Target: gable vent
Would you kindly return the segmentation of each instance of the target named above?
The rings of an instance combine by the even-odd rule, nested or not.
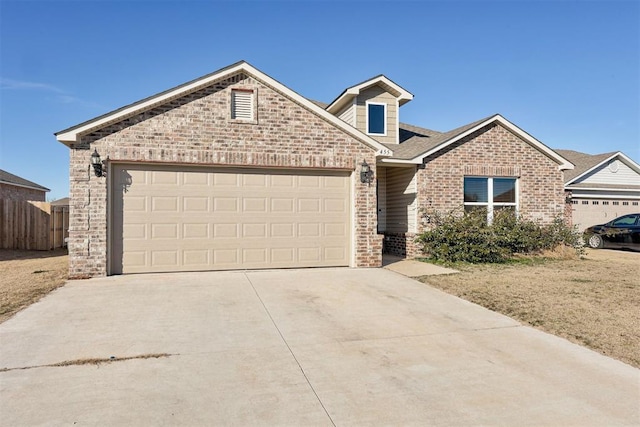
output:
[[[253,102],[254,92],[250,90],[232,90],[232,110],[231,114],[233,119],[246,120],[253,120],[254,118],[253,109],[254,111],[254,104]]]

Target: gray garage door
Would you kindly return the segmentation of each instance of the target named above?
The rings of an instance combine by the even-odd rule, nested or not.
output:
[[[347,172],[272,170],[251,169],[162,167],[147,165],[117,165],[111,169],[112,193],[110,270],[112,274],[129,273],[331,266],[348,266],[350,254],[350,180]]]

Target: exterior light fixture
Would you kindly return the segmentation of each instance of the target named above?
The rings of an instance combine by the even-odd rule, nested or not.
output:
[[[365,160],[361,165],[360,177],[361,183],[365,183],[369,184],[372,182],[373,176],[373,172],[370,167],[366,162]]]
[[[93,166],[94,172],[97,177],[101,177],[106,176],[106,172],[104,170],[104,161],[101,161],[101,158],[99,154],[96,149],[94,149],[94,153],[92,153],[91,158],[91,165]]]

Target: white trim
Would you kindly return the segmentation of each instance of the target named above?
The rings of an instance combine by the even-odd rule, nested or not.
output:
[[[412,94],[389,79],[385,76],[382,75],[377,77],[373,78],[354,86],[348,88],[325,109],[334,115],[338,109],[339,110],[341,105],[350,97],[356,97],[364,90],[377,84],[382,83],[391,87],[399,94],[394,97],[403,104],[412,100],[414,95]]]
[[[578,194],[573,193],[571,196],[572,199],[611,199],[640,200],[640,195],[619,195],[597,194],[582,194],[578,193]]]
[[[399,110],[400,106],[398,101],[396,98],[396,106],[395,104],[396,110],[396,124],[395,122],[396,128],[396,132],[395,143],[398,144],[400,143],[399,138],[400,129],[399,124],[399,115],[400,117]]]
[[[356,198],[357,184],[359,181],[358,171],[354,170],[350,175],[350,207],[351,209],[349,221],[350,225],[350,267],[353,268],[357,267],[356,260],[356,243],[357,239],[356,232]]]
[[[384,158],[379,160],[382,161],[380,162],[391,164],[413,165],[418,164],[422,164],[422,159],[416,160],[415,159],[409,160],[392,159],[388,158]]]
[[[424,153],[410,160],[415,163],[422,163],[423,159],[428,156],[439,151],[484,127],[494,122],[499,123],[535,148],[555,161],[559,164],[559,170],[563,170],[574,169],[574,165],[554,151],[497,113],[496,115],[480,123],[464,132]]]
[[[617,157],[623,160],[623,162],[637,173],[640,174],[640,165],[631,159],[621,152],[617,152],[612,155],[604,160],[598,163],[592,167],[581,174],[573,178],[569,181],[565,183],[565,187],[572,183],[587,175],[604,164],[608,162]]]
[[[356,128],[357,128],[357,115],[358,117],[357,110],[357,97],[354,97],[353,100],[352,104],[353,112],[353,127]]]
[[[519,178],[511,176],[488,176],[466,175],[463,178],[463,208],[467,206],[486,206],[487,210],[487,221],[490,225],[492,222],[496,205],[497,207],[514,206],[516,215],[519,215]],[[464,202],[464,180],[467,178],[479,178],[487,180],[487,202]],[[515,181],[514,190],[514,196],[515,202],[494,202],[494,179],[507,179]]]
[[[376,150],[376,156],[390,156],[392,151],[377,141],[338,118],[257,69],[243,61],[235,65],[194,81],[184,86],[179,87],[159,95],[150,97],[146,101],[115,111],[100,118],[88,122],[81,126],[73,128],[63,133],[56,134],[57,140],[68,145],[79,142],[81,134],[96,130],[109,124],[146,110],[153,108],[175,98],[180,97],[205,87],[216,81],[223,79],[228,76],[240,73],[248,74],[309,110],[338,128],[372,148]]]
[[[577,187],[565,186],[564,188],[565,190],[574,192],[577,191],[588,191],[611,192],[640,192],[640,188],[635,189],[623,188],[609,188],[587,187]]]
[[[388,110],[388,106],[385,102],[367,101],[365,103],[365,113],[366,123],[365,128],[367,136],[368,135],[383,136],[387,136],[387,132],[388,126],[387,122],[388,120],[387,116]],[[384,107],[383,119],[384,121],[383,126],[384,124],[384,129],[383,133],[373,133],[369,132],[369,105],[379,105]]]

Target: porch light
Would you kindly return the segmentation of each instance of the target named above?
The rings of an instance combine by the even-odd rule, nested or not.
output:
[[[360,177],[361,183],[365,183],[369,184],[372,182],[373,176],[373,172],[370,167],[366,162],[365,160],[361,165]]]
[[[104,164],[103,160],[102,162],[100,156],[96,149],[94,149],[94,153],[92,153],[91,158],[91,165],[93,166],[94,172],[97,177],[101,177],[106,176],[106,172],[103,170]]]

